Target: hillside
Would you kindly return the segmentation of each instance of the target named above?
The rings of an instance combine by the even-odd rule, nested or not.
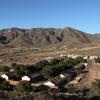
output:
[[[61,45],[59,46],[66,45],[69,49],[69,47],[73,48],[74,47],[81,47],[85,45],[89,45],[94,41],[96,37],[92,35],[86,33],[72,28],[67,27],[67,28],[62,29],[50,28],[40,28],[26,29],[12,28],[8,29],[4,29],[0,30],[0,46],[1,48],[6,47],[29,47],[38,46],[42,47],[51,45],[52,47],[52,45],[56,46]],[[100,37],[100,35],[99,37],[98,40]]]
[[[90,65],[88,71],[88,72],[85,77],[81,80],[80,84],[87,87],[90,86],[91,86],[92,82],[93,82],[97,79],[100,79],[100,65],[96,64],[94,65]]]

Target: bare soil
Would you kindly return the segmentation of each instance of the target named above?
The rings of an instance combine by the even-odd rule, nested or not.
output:
[[[0,50],[0,65],[10,65],[12,63],[27,64],[32,64],[44,59],[50,60],[52,58],[56,57],[60,57],[62,55],[72,54],[87,55],[95,55],[99,56],[100,54],[100,45],[91,47],[79,48],[81,49],[77,48],[70,49],[66,48],[51,48],[53,47],[49,48],[43,48],[45,49],[37,48],[38,49],[30,48],[31,49],[27,48],[13,48]]]
[[[92,83],[93,82],[97,79],[100,79],[100,65],[96,64],[92,64],[94,65],[90,65],[88,69],[88,71],[85,76],[80,82],[81,85],[86,87],[90,87]]]

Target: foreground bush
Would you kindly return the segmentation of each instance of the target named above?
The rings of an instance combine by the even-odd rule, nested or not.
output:
[[[95,80],[95,82],[93,82],[91,87],[90,96],[93,96],[91,97],[96,96],[100,96],[100,80]]]
[[[14,87],[14,91],[19,92],[31,92],[32,91],[32,87],[30,82],[21,82],[23,81],[19,82],[19,84],[18,84]]]

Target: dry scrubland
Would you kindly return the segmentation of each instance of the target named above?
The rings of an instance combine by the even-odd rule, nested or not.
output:
[[[0,52],[0,64],[3,65],[9,65],[14,62],[21,64],[30,64],[35,63],[41,60],[46,59],[48,60],[55,57],[59,57],[63,55],[71,54],[75,54],[88,55],[98,55],[96,56],[100,55],[100,47],[99,45],[97,46],[92,47],[78,48],[80,49],[75,48],[71,49],[61,48],[57,49],[53,48],[41,49],[39,48],[31,50],[28,48],[21,49],[19,48],[9,49],[5,49]]]
[[[40,28],[24,29],[16,28],[4,29],[0,30],[0,64],[3,65],[3,64],[8,65],[13,62],[15,62],[25,64],[29,64],[34,63],[40,60],[46,59],[50,60],[49,59],[53,57],[57,57],[61,55],[73,54],[92,55],[100,55],[100,35],[98,34],[96,34],[92,35],[73,28],[68,27],[66,28],[61,29],[51,28]]]

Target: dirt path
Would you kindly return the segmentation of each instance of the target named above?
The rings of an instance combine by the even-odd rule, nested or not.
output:
[[[100,79],[100,65],[95,64],[90,66],[89,65],[89,69],[88,72],[85,77],[81,80],[80,84],[86,87],[90,87],[93,81],[94,83],[95,79]]]

